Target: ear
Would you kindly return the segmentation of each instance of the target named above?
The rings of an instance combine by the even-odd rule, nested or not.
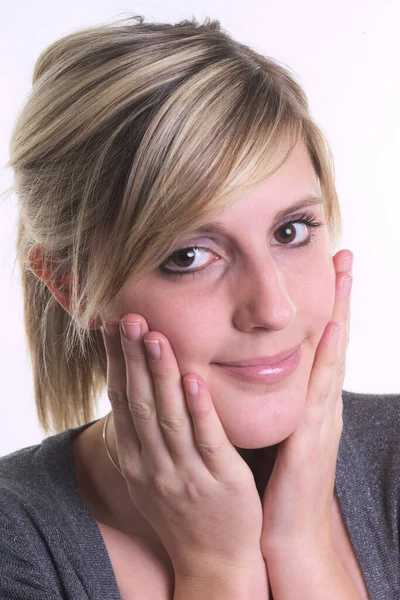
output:
[[[60,305],[71,315],[70,308],[70,300],[71,276],[66,272],[58,274],[54,279],[54,273],[59,264],[57,258],[52,255],[46,255],[41,244],[36,244],[29,250],[28,257],[29,266],[36,276],[44,282]],[[96,318],[89,322],[89,330],[100,328],[103,324],[100,318]]]

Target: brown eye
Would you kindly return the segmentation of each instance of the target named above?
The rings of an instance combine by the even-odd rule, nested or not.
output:
[[[195,246],[178,249],[174,252],[158,267],[159,271],[165,275],[175,277],[181,277],[185,275],[190,275],[195,276],[202,273],[220,259],[210,248]],[[293,250],[303,248],[311,244],[316,237],[310,230],[322,227],[324,223],[317,220],[314,215],[301,214],[296,216],[276,229],[274,236],[278,243],[272,245],[276,245]],[[307,234],[302,240],[292,243],[296,237],[297,231],[295,225],[303,225]],[[209,254],[212,258],[204,263],[195,260],[197,252],[205,254]]]
[[[214,262],[220,259],[212,251],[206,248],[195,246],[183,248],[173,252],[167,260],[161,266],[162,271],[170,274],[179,275],[204,270]],[[207,262],[199,258],[199,253],[202,254],[214,255],[215,259]],[[178,268],[170,268],[170,266]],[[188,269],[192,267],[189,271]]]
[[[275,237],[280,244],[287,245],[291,245],[296,238],[297,234],[296,228],[295,226],[295,222],[290,222],[284,224],[276,230]],[[306,234],[307,232],[307,227],[304,226]],[[298,244],[302,242],[302,240],[298,240]],[[305,224],[299,223],[303,226]],[[299,224],[298,221],[296,224]]]
[[[187,267],[191,267],[196,254],[192,248],[185,249],[179,250],[173,254],[172,258],[175,265],[183,268]]]

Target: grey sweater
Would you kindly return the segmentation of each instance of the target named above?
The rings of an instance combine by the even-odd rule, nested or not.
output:
[[[99,529],[82,500],[77,485],[72,455],[72,438],[97,421],[82,426],[45,438],[40,444],[24,448],[0,458],[0,600],[121,600],[109,556]],[[400,394],[373,395],[343,391],[344,426],[339,448],[335,484],[335,488],[341,508],[369,593],[371,600],[400,600],[399,510],[400,484]]]

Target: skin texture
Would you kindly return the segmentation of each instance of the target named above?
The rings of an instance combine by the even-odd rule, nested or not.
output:
[[[318,180],[305,147],[300,147],[281,169],[254,192],[247,195],[218,215],[230,233],[232,238],[213,235],[189,236],[183,242],[189,241],[211,249],[211,254],[197,253],[194,268],[205,266],[218,256],[222,257],[205,271],[182,277],[168,277],[156,272],[146,274],[140,281],[128,280],[109,316],[122,317],[128,313],[137,313],[145,318],[150,331],[159,331],[167,337],[174,351],[182,374],[193,372],[204,378],[225,431],[234,445],[241,448],[260,448],[279,443],[293,432],[299,423],[304,409],[308,382],[316,349],[324,329],[332,314],[335,291],[335,272],[326,225],[315,231],[316,237],[309,246],[295,249],[285,247],[282,238],[274,239],[274,215],[307,194],[320,195]],[[242,383],[228,375],[211,362],[223,362],[279,353],[300,343],[302,351],[301,363],[289,380],[273,385]],[[292,245],[301,242],[308,234],[305,224],[297,224],[297,233]],[[325,221],[323,206],[317,205],[304,210],[315,214],[319,220]],[[168,264],[172,269],[179,270],[176,259]]]
[[[140,315],[146,320],[150,332],[160,332],[167,337],[173,349],[182,376],[188,373],[198,374],[204,379],[225,432],[244,457],[249,450],[271,447],[253,454],[261,456],[264,474],[272,468],[277,444],[293,433],[301,422],[307,397],[307,388],[316,350],[322,334],[332,315],[335,296],[335,271],[322,204],[296,210],[293,214],[305,213],[324,223],[324,227],[314,230],[301,223],[291,226],[296,229],[291,242],[284,242],[277,229],[291,218],[278,222],[274,219],[277,212],[290,206],[306,195],[320,195],[319,184],[306,148],[300,144],[283,167],[256,190],[237,201],[215,217],[227,227],[229,235],[205,234],[184,237],[180,248],[197,244],[209,249],[210,253],[197,252],[193,265],[189,262],[186,270],[211,265],[206,270],[182,277],[169,277],[158,271],[148,273],[138,281],[129,279],[114,302],[106,318]],[[77,452],[90,485],[94,503],[102,507],[98,515],[117,529],[152,537],[152,529],[133,507],[124,480],[110,462],[102,445],[100,421],[76,439]],[[275,385],[245,383],[231,377],[213,363],[275,354],[301,343],[301,360],[297,370],[286,380]],[[112,456],[117,459],[112,416],[108,424],[107,437]],[[294,248],[311,233],[316,235],[309,246]],[[68,310],[68,298],[52,290],[58,301]],[[175,256],[168,264],[173,269],[180,269]],[[93,327],[103,325],[94,321]]]

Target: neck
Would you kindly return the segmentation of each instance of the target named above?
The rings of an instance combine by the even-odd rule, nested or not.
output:
[[[158,538],[153,529],[134,504],[131,498],[126,480],[118,471],[111,462],[107,454],[102,437],[105,417],[85,430],[73,439],[73,454],[78,486],[85,504],[92,516],[97,522],[130,536],[135,537],[145,537],[150,540]],[[118,464],[113,420],[111,414],[107,427],[107,441],[111,455]]]
[[[153,528],[136,507],[129,493],[129,488],[125,479],[111,462],[107,454],[102,437],[105,417],[85,430],[73,439],[73,454],[78,486],[84,501],[90,513],[96,521],[131,536],[157,541],[158,537]],[[261,499],[272,471],[278,446],[278,445],[260,449],[245,449],[237,448],[238,452],[246,462],[253,473],[258,491]],[[107,425],[107,441],[110,453],[118,465],[115,441],[115,433],[112,415],[111,414]]]
[[[236,448],[251,470],[253,474],[258,492],[261,500],[274,466],[279,444],[275,444],[275,445],[263,448],[249,449]]]

